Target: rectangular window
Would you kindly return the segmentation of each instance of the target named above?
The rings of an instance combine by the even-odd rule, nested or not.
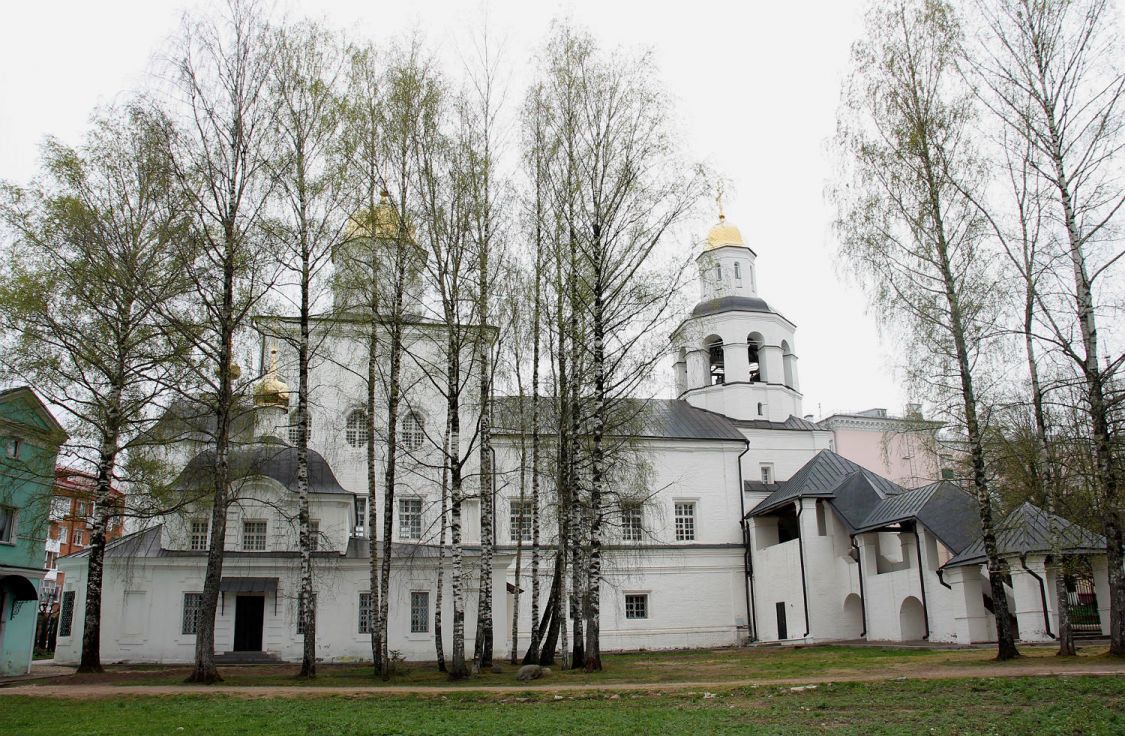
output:
[[[767,484],[771,484],[773,481],[772,465],[767,464],[763,464],[760,466],[761,478],[762,483]]]
[[[648,594],[625,594],[625,615],[626,619],[648,619]]]
[[[309,521],[310,547],[310,551],[317,551],[319,547],[320,535],[319,520],[314,520]]]
[[[0,506],[0,543],[14,543],[16,539],[16,523],[17,511],[14,507],[4,506]]]
[[[361,537],[365,536],[365,531],[367,520],[367,508],[368,498],[357,496],[354,503],[355,513],[355,521],[354,536]]]
[[[361,592],[359,595],[358,618],[358,633],[363,634],[371,634],[373,612],[372,609],[372,597],[370,592]]]
[[[58,632],[58,636],[63,637],[68,637],[72,635],[72,628],[74,613],[75,591],[71,590],[63,592],[60,614],[60,618]]]
[[[267,538],[267,525],[266,521],[243,521],[243,540],[242,549],[245,551],[265,551]]]
[[[56,569],[58,556],[57,552],[47,552],[45,564],[45,568],[49,570]]]
[[[675,537],[676,541],[694,541],[696,532],[695,523],[695,502],[675,502],[674,506],[675,514]]]
[[[21,443],[19,439],[11,438],[6,441],[6,454],[9,459],[18,459],[20,454],[20,447]]]
[[[84,545],[84,537],[83,530],[78,528],[72,529],[72,545],[80,546]]]
[[[429,593],[425,592],[413,591],[410,597],[410,633],[428,633],[429,629]]]
[[[510,502],[510,538],[512,542],[521,541],[527,542],[532,540],[532,534],[531,501],[521,501],[513,498]]]
[[[183,600],[182,626],[181,633],[184,635],[193,635],[197,634],[200,620],[202,603],[203,597],[202,593],[195,592],[191,593],[184,593]]]
[[[734,274],[736,280],[740,280],[742,276],[741,277],[741,272],[740,263],[736,262],[734,265]]]
[[[622,511],[622,540],[626,542],[638,542],[642,541],[643,535],[643,523],[642,508],[641,504],[628,504],[623,506]]]
[[[421,538],[422,532],[422,500],[418,498],[401,498],[399,502],[399,538],[406,540],[416,540]]]
[[[296,634],[304,634],[304,616],[305,612],[304,605],[304,596],[299,594],[298,597],[298,611],[296,627]],[[317,596],[315,592],[311,596],[313,611],[314,617],[315,615]]]
[[[80,501],[76,503],[76,516],[80,518],[85,518],[87,514],[87,506],[85,502]]]
[[[196,519],[191,521],[190,532],[190,549],[193,551],[204,551],[208,549],[208,541],[209,521],[206,519]]]

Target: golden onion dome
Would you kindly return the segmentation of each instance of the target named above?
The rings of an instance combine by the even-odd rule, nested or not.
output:
[[[290,391],[288,385],[277,376],[277,351],[274,347],[271,351],[271,358],[269,370],[263,378],[254,386],[253,395],[255,404],[260,407],[276,407],[288,410]]]
[[[736,226],[726,223],[725,215],[720,213],[718,223],[712,227],[707,236],[705,247],[706,250],[714,249],[725,246],[746,246],[739,230]]]
[[[381,194],[379,203],[370,209],[353,214],[349,219],[345,228],[345,232],[348,239],[359,238],[371,238],[388,240],[397,238],[399,234],[400,220],[398,213],[390,200],[388,191],[384,190]],[[408,228],[408,237],[413,240],[413,231]]]

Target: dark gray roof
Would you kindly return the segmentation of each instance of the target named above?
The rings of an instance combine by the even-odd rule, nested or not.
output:
[[[231,448],[229,459],[232,479],[244,479],[257,476],[272,478],[288,489],[296,491],[297,473],[297,448],[275,439]],[[211,482],[215,451],[208,449],[198,454],[190,460],[175,482],[175,487],[187,490],[205,490]],[[339,484],[327,461],[316,451],[308,449],[309,489],[311,493],[353,495]]]
[[[860,525],[856,531],[869,531],[897,523],[914,520],[926,527],[944,543],[955,554],[964,549],[980,536],[980,522],[975,500],[959,487],[945,480],[916,489],[887,497],[880,502]]]
[[[1050,530],[1050,514],[1026,501],[996,526],[996,541],[998,553],[1003,556],[1050,553],[1052,548]],[[1103,537],[1063,518],[1055,515],[1061,550],[1066,553],[1075,554],[1104,552],[1106,543]],[[984,563],[986,558],[983,541],[979,536],[975,541],[946,563],[943,567],[957,567]]]
[[[755,297],[727,296],[700,302],[692,311],[692,317],[699,317],[731,311],[757,312],[772,313],[774,312],[763,299]]]
[[[162,525],[158,525],[123,536],[108,543],[105,548],[105,556],[110,557],[153,557],[162,556],[161,539]],[[78,558],[89,557],[92,548],[87,548],[66,556],[70,558]]]
[[[782,422],[777,422],[766,420],[737,420],[733,422],[737,427],[752,429],[783,430],[796,431],[831,431],[819,426],[815,423],[791,414],[787,419]]]
[[[905,489],[830,450],[822,450],[809,461],[788,480],[781,483],[779,488],[751,511],[749,515],[758,515],[770,512],[801,497],[820,497],[833,499],[833,505],[849,525],[855,526],[861,523],[880,500],[887,496],[902,493]]]
[[[615,416],[612,423],[618,427],[627,428],[628,435],[640,438],[747,441],[732,421],[725,416],[693,406],[684,400],[674,399],[628,399],[615,402],[613,412]],[[506,396],[496,398],[494,404],[494,435],[519,435],[521,408],[525,419],[530,420],[531,397]],[[539,397],[540,431],[553,432],[557,424],[552,397]],[[625,433],[619,430],[608,434],[617,435]]]

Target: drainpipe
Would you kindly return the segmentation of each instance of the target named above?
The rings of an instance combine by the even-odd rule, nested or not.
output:
[[[864,588],[864,584],[862,562],[862,555],[856,540],[855,535],[851,535],[851,547],[856,553],[856,558],[860,591],[862,619],[863,629],[860,634],[860,638],[866,638],[866,630],[867,626],[866,613],[866,602]]]
[[[930,636],[930,627],[928,613],[928,607],[924,573],[923,559],[921,549],[921,544],[917,522],[913,523],[913,533],[916,543],[916,549],[919,567],[919,578],[922,600],[925,629],[924,640],[928,640]]]
[[[798,507],[797,518],[797,525],[802,589],[802,593],[805,627],[805,631],[802,638],[808,638],[810,631],[810,626],[808,608],[808,600],[805,563],[803,548],[803,532],[800,524],[800,520],[803,509],[802,499],[799,496],[796,502]]]
[[[1045,583],[1042,577],[1028,567],[1026,563],[1026,554],[1020,556],[1021,565],[1025,571],[1037,580],[1040,591],[1043,615],[1046,633],[1053,639],[1057,639],[1051,628],[1049,612],[1045,587]]]
[[[755,608],[752,602],[753,598],[753,569],[751,555],[751,550],[745,506],[743,474],[740,461],[750,448],[749,440],[744,440],[745,448],[739,455],[737,459],[738,475],[738,493],[740,501],[740,509],[741,513],[740,522],[742,533],[744,550],[743,555],[744,570],[746,581],[745,591],[747,614],[747,619],[750,625],[750,640],[756,640],[756,615]]]
[[[943,568],[938,568],[936,572],[937,577],[940,583],[945,587],[950,590],[952,590],[952,586],[944,580],[943,574],[944,570]]]

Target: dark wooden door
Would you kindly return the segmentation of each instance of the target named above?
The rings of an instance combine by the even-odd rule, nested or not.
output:
[[[778,639],[783,640],[788,638],[787,633],[786,613],[785,602],[776,602],[776,608]]]
[[[265,597],[261,596],[237,596],[236,603],[234,633],[234,651],[262,651],[264,608]]]

